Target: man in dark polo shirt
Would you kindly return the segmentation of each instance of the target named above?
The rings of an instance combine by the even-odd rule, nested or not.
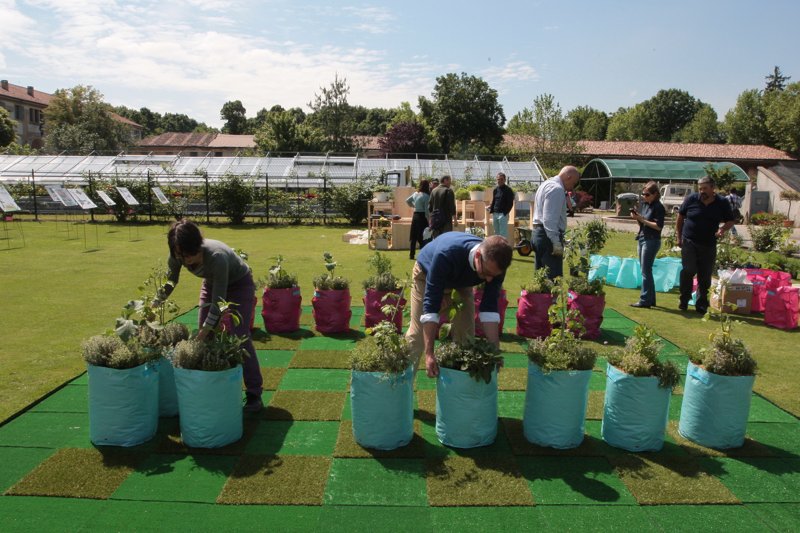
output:
[[[695,309],[698,313],[705,314],[709,305],[708,294],[716,258],[716,243],[735,223],[730,203],[723,197],[715,192],[715,181],[706,175],[698,180],[698,192],[688,195],[680,208],[676,225],[677,243],[681,250],[683,268],[680,275],[680,294],[679,309],[685,311],[691,298],[693,278],[697,276],[698,283]]]

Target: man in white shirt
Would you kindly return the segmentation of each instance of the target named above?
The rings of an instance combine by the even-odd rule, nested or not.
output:
[[[535,269],[548,268],[548,278],[553,279],[563,275],[563,245],[564,237],[567,227],[567,192],[573,190],[580,178],[580,174],[575,166],[564,166],[559,174],[547,180],[539,186],[535,197],[532,236],[532,242],[535,253]]]

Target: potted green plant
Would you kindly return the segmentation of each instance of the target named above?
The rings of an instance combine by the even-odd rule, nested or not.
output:
[[[392,272],[392,263],[388,256],[377,251],[367,260],[370,276],[362,283],[366,293],[363,299],[364,307],[365,327],[370,328],[385,320],[391,320],[395,325],[397,332],[401,331],[403,323],[402,312],[406,302],[402,298],[398,279]],[[399,304],[399,312],[393,313],[391,319],[382,311],[385,304]]]
[[[583,273],[577,276],[569,277],[568,286],[571,295],[570,306],[578,311],[583,318],[584,331],[582,335],[582,339],[596,339],[600,337],[605,303],[605,294],[602,280],[596,279],[589,281],[587,276]]]
[[[549,279],[547,268],[534,269],[532,278],[522,286],[522,290],[518,302],[518,306],[516,314],[517,323],[516,330],[517,335],[529,338],[542,338],[548,336],[552,330],[548,315],[548,310],[551,306],[553,301],[552,289],[554,283]]]
[[[549,310],[550,320],[555,327],[547,338],[531,340],[526,353],[529,359],[528,374],[523,421],[523,431],[527,440],[537,445],[562,449],[574,448],[582,443],[584,436],[584,424],[587,406],[590,379],[597,355],[595,350],[583,344],[573,332],[581,328],[581,316],[575,308],[570,309],[566,282],[561,278],[562,289],[557,292],[557,298]]]
[[[679,432],[683,437],[707,447],[721,449],[741,447],[744,441],[757,365],[750,351],[742,340],[733,336],[732,331],[735,322],[726,313],[719,313],[720,331],[710,336],[710,345],[696,354],[692,353],[688,364],[679,424]]]
[[[436,434],[442,444],[458,448],[470,448],[488,445],[495,441],[497,430],[497,371],[504,361],[496,347],[484,339],[471,339],[462,345],[449,341],[440,343],[435,351],[435,359],[439,366],[439,373],[436,384]]]
[[[323,252],[323,259],[326,273],[314,278],[313,283],[315,289],[312,301],[312,312],[317,330],[321,333],[340,333],[349,331],[352,314],[351,307],[351,296],[349,290],[349,280],[334,274],[337,263],[330,252]]]
[[[789,204],[787,210],[787,214],[785,219],[783,222],[785,227],[794,227],[794,222],[791,218],[790,211],[791,213],[791,204],[796,201],[800,201],[800,191],[792,189],[782,190],[779,196],[781,200],[786,200]]]
[[[610,445],[633,452],[658,451],[663,447],[664,435],[668,417],[670,394],[681,378],[677,368],[671,361],[661,362],[657,357],[661,344],[653,330],[645,325],[641,324],[635,327],[634,335],[627,340],[624,349],[616,351],[608,356],[607,375],[603,418],[601,428],[603,439]]]
[[[373,189],[373,202],[387,202],[390,198],[393,191],[393,187],[386,185],[376,185]]]
[[[484,192],[487,188],[481,184],[472,184],[467,187],[467,192],[469,190],[470,200],[475,201],[483,201],[484,196]]]
[[[470,196],[470,191],[466,188],[460,188],[455,190],[454,195],[456,200],[459,201],[470,200],[471,194]]]
[[[242,409],[242,362],[247,353],[242,346],[244,339],[224,330],[221,320],[205,340],[194,338],[179,342],[174,349],[175,377],[180,414],[181,439],[187,446],[199,448],[215,448],[227,445],[240,439],[243,432]],[[223,316],[229,314],[235,326],[239,321],[238,314],[232,312],[230,302],[220,302],[219,307]]]
[[[266,331],[270,333],[286,333],[298,331],[301,312],[302,298],[296,275],[288,273],[283,266],[283,256],[279,255],[275,258],[276,262],[269,270],[262,298],[262,316]]]
[[[514,185],[515,193],[516,191],[517,201],[522,202],[530,202],[534,200],[534,195],[539,185],[529,181],[520,181]]]

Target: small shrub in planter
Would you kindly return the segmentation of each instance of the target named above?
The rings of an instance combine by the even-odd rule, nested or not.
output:
[[[334,271],[337,263],[329,252],[324,252],[323,257],[326,273],[313,279],[313,283],[315,290],[312,300],[313,315],[317,330],[322,333],[340,333],[349,331],[352,312],[350,307],[351,299],[348,280],[340,276],[335,276]]]
[[[671,361],[664,363],[657,359],[661,344],[652,328],[640,324],[636,327],[634,335],[627,340],[624,349],[608,356],[607,378],[603,418],[601,431],[604,440],[613,446],[634,452],[660,450],[663,446],[664,435],[668,417],[670,394],[680,378],[678,370]]]
[[[378,202],[385,202],[390,200],[393,188],[387,185],[377,185],[372,188],[373,194],[373,199]]]
[[[588,398],[589,383],[597,355],[593,349],[582,344],[572,331],[580,328],[580,316],[576,309],[569,309],[567,292],[562,290],[550,310],[551,321],[558,325],[546,339],[535,339],[530,342],[527,352],[529,359],[528,375],[523,422],[523,431],[526,439],[537,445],[563,449],[573,448],[580,445],[584,437],[584,424]]]
[[[436,349],[434,354],[439,367],[439,375],[437,379],[436,415],[436,431],[438,439],[445,445],[460,448],[470,448],[488,445],[495,441],[497,430],[497,371],[503,360],[496,347],[484,339],[472,339],[461,346],[453,342],[443,342]]]
[[[538,186],[532,182],[528,181],[520,181],[514,185],[514,189],[517,195],[517,200],[521,202],[528,201],[532,201]]]
[[[484,185],[478,184],[474,184],[467,187],[467,191],[469,192],[470,200],[477,201],[483,201],[483,193],[486,189]]]
[[[269,270],[262,298],[262,316],[266,330],[270,333],[290,333],[298,330],[301,311],[302,298],[296,275],[290,274],[283,268],[283,256],[277,255],[275,264]]]
[[[454,191],[455,199],[459,201],[465,200],[469,200],[470,198],[470,191],[465,188],[461,188]]]
[[[389,318],[382,309],[385,304],[393,305],[398,302],[399,313],[393,313],[391,319],[395,325],[398,333],[401,331],[403,322],[402,311],[406,303],[400,296],[399,280],[392,272],[392,263],[386,254],[376,252],[367,260],[370,276],[362,283],[365,290],[364,303],[365,327],[370,328]]]
[[[353,351],[350,361],[352,371],[350,393],[354,438],[362,447],[389,450],[404,446],[410,442],[413,436],[413,389],[414,371],[409,346],[404,337],[397,332],[393,322],[385,320],[367,331],[371,335],[358,343]]]
[[[247,353],[241,345],[246,340],[224,330],[221,319],[218,325],[206,340],[191,339],[179,342],[175,348],[175,378],[179,404],[181,435],[183,441],[187,446],[201,448],[215,448],[227,445],[240,439],[243,431],[241,399],[242,362]],[[228,302],[220,302],[219,306],[223,315],[232,313]],[[234,325],[238,325],[239,317],[235,314],[230,314]]]
[[[600,329],[603,319],[603,313],[605,305],[605,295],[602,280],[596,279],[591,281],[585,275],[573,276],[569,279],[568,287],[571,292],[571,296],[570,307],[577,309],[583,318],[584,333],[582,334],[582,338],[587,339],[596,339],[600,337],[601,333]]]
[[[553,301],[552,291],[553,283],[548,277],[546,268],[534,270],[532,279],[523,285],[516,314],[517,323],[516,330],[517,335],[529,338],[542,338],[549,335],[552,327],[549,320],[548,311]]]
[[[757,364],[746,345],[738,338],[731,336],[734,323],[727,314],[720,314],[720,331],[712,335],[709,347],[701,349],[699,354],[691,354],[687,369],[687,373],[679,424],[679,433],[684,437],[704,446],[720,449],[742,447],[744,440]]]

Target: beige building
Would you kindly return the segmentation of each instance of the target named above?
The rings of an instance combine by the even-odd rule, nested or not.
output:
[[[762,211],[787,215],[789,220],[793,221],[793,225],[800,223],[800,202],[789,202],[780,198],[781,192],[791,190],[800,191],[800,161],[792,161],[777,164],[770,167],[759,167],[755,183],[751,183],[745,198],[743,213],[747,215]]]
[[[16,120],[16,129],[17,143],[30,145],[34,148],[41,148],[43,144],[44,117],[43,112],[52,97],[50,94],[35,90],[33,86],[24,87],[12,84],[3,79],[0,83],[0,105],[8,111],[11,119]]]

